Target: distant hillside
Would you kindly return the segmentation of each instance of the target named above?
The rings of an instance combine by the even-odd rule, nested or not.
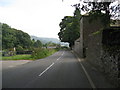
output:
[[[52,42],[58,44],[61,42],[56,38],[47,38],[34,36],[31,36],[31,39],[39,40],[44,44],[50,42]]]

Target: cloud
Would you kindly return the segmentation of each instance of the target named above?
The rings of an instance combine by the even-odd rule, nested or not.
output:
[[[12,5],[15,1],[16,0],[0,0],[0,7],[4,7]]]
[[[10,1],[14,1],[11,6],[4,7],[0,7],[1,14],[0,15],[0,22],[6,23],[12,27],[17,29],[24,30],[22,31],[26,32],[31,35],[35,35],[41,37],[57,37],[58,39],[57,33],[60,31],[59,24],[60,23],[62,18],[64,18],[64,16],[68,16],[73,15],[74,8],[70,6],[73,3],[71,2],[64,2],[64,3],[60,0],[12,0]],[[71,0],[69,1],[74,1],[72,0]],[[66,1],[68,0],[64,0]]]

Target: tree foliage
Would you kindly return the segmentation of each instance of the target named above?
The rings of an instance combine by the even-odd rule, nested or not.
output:
[[[84,0],[80,0],[80,3],[73,5],[71,5],[80,9],[80,10],[85,12],[89,14],[94,20],[95,16],[97,18],[98,17],[102,17],[102,20],[101,20],[104,25],[106,26],[110,24],[110,18],[113,19],[118,19],[119,16],[120,18],[119,14],[120,10],[120,4],[118,4],[117,0],[107,0],[109,1],[103,0],[95,0],[91,1],[87,0],[89,1]],[[115,3],[117,4],[112,4]],[[82,2],[84,3],[81,3]]]
[[[79,33],[80,26],[79,24],[80,16],[79,12],[83,11],[90,16],[90,21],[97,19],[99,17],[101,17],[101,21],[103,24],[105,28],[110,26],[110,20],[111,22],[110,18],[114,18],[115,19],[119,17],[119,14],[118,14],[120,11],[120,4],[114,4],[112,5],[113,1],[114,2],[118,0],[110,0],[111,2],[104,0],[80,0],[80,3],[79,3],[72,5],[72,6],[76,8],[75,13],[74,11],[74,16],[66,16],[63,18],[61,23],[60,24],[60,29],[61,27],[59,34],[58,32],[59,37],[62,42],[68,42],[70,43],[70,47],[74,45],[74,41],[78,38],[80,34]]]
[[[31,47],[42,47],[42,43],[38,40],[36,41],[32,41],[29,35],[29,34],[26,33],[20,30],[15,29],[10,27],[10,26],[6,24],[2,24],[2,48],[4,49],[8,49],[16,47],[16,50],[20,50],[29,49]]]
[[[0,50],[2,50],[2,23],[0,23]]]
[[[2,27],[2,48],[5,49],[16,47],[15,46],[16,39],[15,34],[16,36],[15,30],[11,29],[11,27],[6,24],[3,24]]]
[[[59,37],[62,42],[66,42],[70,43],[70,47],[72,47],[74,45],[74,41],[78,38],[80,37],[80,31],[79,33],[80,27],[79,25],[80,21],[79,23],[80,19],[80,16],[81,18],[80,12],[78,8],[76,8],[74,12],[74,16],[66,16],[62,19],[62,23],[61,21],[59,25],[60,27],[61,28],[59,33],[58,34]]]
[[[119,0],[107,0],[109,1],[105,0],[80,0],[80,3],[78,3],[71,6],[76,7],[83,11],[87,12],[94,11],[92,12],[97,11],[101,11],[99,12],[104,11],[104,13],[108,14],[114,17],[115,15],[116,17],[116,13],[117,15],[120,10],[120,5],[118,1]]]
[[[34,42],[33,46],[36,48],[41,48],[42,46],[42,44],[40,40],[36,40],[38,41]]]

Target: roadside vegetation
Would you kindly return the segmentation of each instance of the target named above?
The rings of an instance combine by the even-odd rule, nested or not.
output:
[[[2,60],[34,60],[44,58],[49,56],[53,54],[59,50],[60,45],[55,43],[49,42],[44,44],[39,40],[35,40],[30,38],[30,35],[20,30],[14,29],[16,28],[11,28],[9,25],[2,23],[2,53],[1,51],[2,55]]]
[[[2,57],[2,60],[32,60],[31,55],[14,55],[16,56],[12,56]]]
[[[79,33],[80,27],[79,23],[81,22],[79,22],[81,17],[80,11],[77,7],[74,12],[74,16],[65,16],[62,20],[59,25],[60,27],[60,32],[58,34],[59,38],[61,41],[62,42],[68,42],[69,44],[69,46],[72,50],[72,46],[74,46],[74,41],[80,37],[80,31]]]
[[[53,54],[59,50],[60,49],[48,49],[44,48],[40,48],[38,49],[34,49],[33,53],[31,54],[26,54],[16,55],[4,57],[2,57],[2,60],[34,60],[44,58],[49,56]]]
[[[35,49],[31,56],[33,59],[39,59],[47,57],[53,54],[59,50],[57,49],[50,49],[42,48],[38,48],[40,49]]]

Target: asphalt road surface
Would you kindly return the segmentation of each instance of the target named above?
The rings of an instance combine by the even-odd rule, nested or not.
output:
[[[90,69],[88,65],[87,67],[89,71],[86,69],[71,51],[62,51],[62,50],[54,54],[53,55],[43,59],[41,59],[27,63],[19,65],[15,65],[14,67],[14,64],[10,67],[6,64],[3,65],[2,72],[2,88],[92,88],[105,87],[110,88],[111,86],[107,83],[106,83],[104,79],[100,74],[98,78],[98,75],[97,77],[94,70],[94,77],[93,75],[91,76],[96,78],[91,78],[91,77],[88,72],[90,71]]]

